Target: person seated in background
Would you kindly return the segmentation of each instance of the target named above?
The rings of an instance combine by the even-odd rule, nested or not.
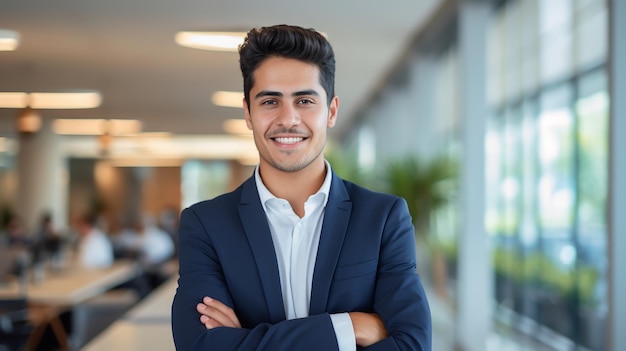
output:
[[[153,216],[146,214],[140,219],[133,220],[133,226],[127,226],[116,235],[113,238],[114,247],[117,253],[117,257],[123,258],[138,259],[143,268],[146,280],[152,289],[157,286],[165,279],[162,272],[162,265],[175,256],[175,248],[174,243],[170,235],[162,229],[157,226],[156,221]]]
[[[35,241],[41,248],[45,252],[52,255],[56,253],[60,250],[61,246],[61,238],[60,234],[56,231],[53,225],[52,215],[46,212],[42,216],[40,221],[40,225],[35,234]]]
[[[118,219],[119,225],[114,225],[114,227],[110,234],[110,238],[113,245],[114,255],[115,259],[125,259],[136,260],[140,259],[142,248],[141,237],[138,231],[136,221],[135,219],[125,218],[127,219]]]
[[[142,238],[142,257],[145,265],[149,267],[157,266],[165,262],[174,256],[174,244],[172,239],[169,234],[158,226],[155,219],[150,215],[144,215],[139,228],[139,232]]]
[[[81,265],[86,268],[106,268],[112,265],[114,260],[112,244],[105,233],[97,227],[97,216],[93,214],[87,214],[78,218],[76,225],[76,229],[80,237],[78,247],[78,260]]]
[[[33,240],[28,236],[28,231],[21,218],[17,215],[13,213],[8,220],[6,225],[8,237],[8,247],[18,247],[28,249],[33,245]]]
[[[172,206],[165,206],[159,213],[158,227],[165,231],[170,237],[174,245],[174,256],[177,256],[178,250],[177,243],[178,245],[178,238],[179,216],[180,211],[176,207]]]
[[[9,257],[7,272],[15,276],[22,276],[32,264],[33,258],[33,240],[28,234],[28,232],[21,218],[16,214],[11,214],[7,220],[6,227],[7,232],[6,251],[2,254]]]
[[[158,226],[153,216],[146,213],[142,218],[133,220],[116,234],[112,236],[113,247],[117,253],[115,257],[124,258],[139,259],[144,266],[149,267],[159,265],[174,257],[175,252],[174,243],[170,235]]]

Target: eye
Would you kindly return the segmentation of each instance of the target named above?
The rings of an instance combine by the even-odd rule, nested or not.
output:
[[[277,101],[272,99],[267,99],[269,100],[265,100],[260,103],[263,105],[273,105],[277,104]]]
[[[299,100],[298,99],[297,104],[311,104],[315,103],[310,99],[306,99],[304,98]]]

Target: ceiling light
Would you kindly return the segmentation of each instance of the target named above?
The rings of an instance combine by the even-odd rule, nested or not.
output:
[[[110,119],[112,120],[107,120],[109,125],[107,126],[109,134],[114,135],[136,134],[142,131],[142,125],[139,120],[129,119],[125,120],[121,119]]]
[[[23,92],[0,92],[0,108],[24,108],[28,106],[28,94]]]
[[[54,132],[58,134],[71,135],[100,135],[105,133],[104,119],[57,119],[53,121],[52,127]]]
[[[243,108],[243,100],[244,96],[243,92],[219,91],[216,92],[211,95],[211,101],[218,106],[228,107]]]
[[[227,132],[231,134],[238,135],[252,135],[252,131],[248,128],[245,119],[229,119],[223,122],[223,129]]]
[[[71,93],[30,93],[30,101],[29,105],[34,108],[43,109],[74,109],[97,108],[101,103],[101,97],[99,93],[95,92],[75,92]]]
[[[237,51],[238,47],[243,41],[246,34],[245,32],[196,32],[184,31],[176,33],[175,40],[178,45],[199,49],[219,51],[230,51],[234,52]]]
[[[127,158],[119,157],[117,158],[112,158],[111,161],[112,166],[117,167],[181,167],[185,160],[178,158],[163,158],[145,157]]]
[[[36,92],[32,93],[18,92],[0,92],[0,108],[22,108],[29,107],[37,109],[85,109],[98,107],[101,103],[101,97],[99,92],[80,92],[50,93]]]
[[[102,135],[107,134],[115,136],[133,134],[139,133],[142,128],[141,122],[137,120],[127,119],[129,120],[115,119],[55,119],[52,126],[55,133],[65,135]]]
[[[4,29],[0,29],[0,51],[12,51],[16,49],[19,44],[20,37],[18,32]]]
[[[160,139],[165,138],[171,138],[173,133],[169,132],[140,132],[138,133],[128,133],[123,135],[124,137],[141,138],[145,139],[152,138],[156,138]]]

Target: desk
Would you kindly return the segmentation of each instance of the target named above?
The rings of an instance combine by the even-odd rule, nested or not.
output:
[[[85,269],[76,264],[58,272],[48,272],[43,280],[37,284],[28,283],[26,290],[26,298],[30,306],[30,317],[35,327],[27,346],[28,350],[35,348],[48,325],[50,325],[62,349],[69,349],[67,342],[67,335],[58,317],[63,311],[101,294],[116,286],[132,279],[140,273],[139,267],[134,261],[120,261],[105,269]],[[18,281],[13,281],[0,288],[0,298],[8,298],[23,297]]]
[[[120,320],[116,322],[99,335],[81,350],[86,351],[107,351],[111,350],[122,351],[167,351],[174,350],[171,327],[171,305],[176,291],[178,276],[176,275],[165,282],[141,302],[131,310]]]
[[[133,261],[120,261],[105,269],[87,269],[74,265],[58,272],[48,272],[43,280],[37,284],[29,283],[26,290],[26,298],[29,303],[35,305],[60,306],[73,306],[99,295],[116,286],[132,279],[140,273],[139,266]],[[10,298],[21,297],[20,287],[17,281],[13,281],[8,284],[0,287],[0,298]]]

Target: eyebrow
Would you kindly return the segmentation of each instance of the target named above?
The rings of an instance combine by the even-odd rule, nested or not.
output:
[[[264,90],[260,92],[255,95],[255,99],[259,99],[260,98],[269,96],[282,97],[284,96],[281,92]],[[291,94],[292,97],[311,95],[314,96],[320,96],[319,92],[316,91],[316,90],[311,89],[307,90],[297,91]]]

